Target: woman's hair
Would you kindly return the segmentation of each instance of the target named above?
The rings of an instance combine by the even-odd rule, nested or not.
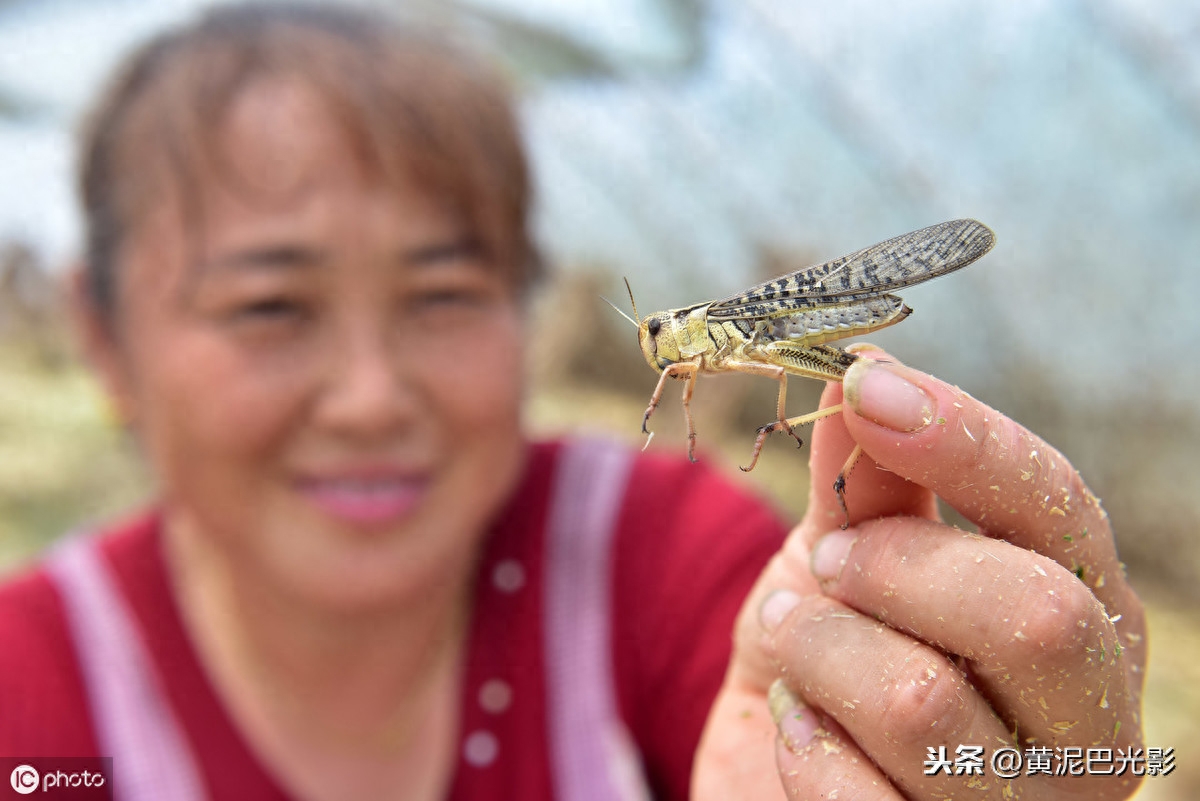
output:
[[[359,9],[288,4],[227,7],[214,10],[190,26],[161,35],[139,48],[119,71],[87,121],[82,142],[80,189],[86,224],[87,287],[93,303],[106,319],[114,315],[119,251],[138,222],[172,196],[189,212],[197,213],[203,183],[221,172],[220,129],[238,94],[258,79],[298,80],[325,104],[368,172],[397,187],[413,181],[451,203],[472,228],[485,254],[523,291],[541,272],[541,260],[527,229],[532,190],[510,95],[494,73],[443,40],[405,29],[391,19]]]

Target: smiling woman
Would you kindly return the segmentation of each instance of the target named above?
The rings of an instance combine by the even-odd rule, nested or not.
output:
[[[116,799],[559,799],[859,797],[896,798],[1127,797],[1136,777],[1003,777],[921,771],[936,748],[1138,748],[1144,622],[1120,569],[1107,518],[1076,472],[1048,444],[959,391],[866,351],[845,374],[845,407],[813,432],[810,510],[788,540],[770,513],[701,466],[638,455],[604,441],[528,442],[521,429],[524,298],[540,267],[527,231],[529,180],[505,91],[468,57],[361,11],[285,5],[224,8],[139,50],[99,104],[83,146],[82,190],[90,235],[75,302],[92,363],[159,482],[154,508],[60,544],[45,562],[0,588],[0,755],[114,756]],[[850,481],[854,528],[841,532],[832,478],[856,443],[866,455]],[[943,495],[987,536],[969,535],[937,520],[935,494]],[[831,385],[823,406],[842,403],[842,387]]]
[[[399,47],[361,21],[304,10],[281,19],[258,10],[217,17],[190,39],[169,38],[141,61],[117,86],[118,99],[97,114],[84,164],[84,194],[91,216],[89,266],[92,352],[123,418],[136,430],[166,489],[189,501],[186,528],[206,531],[185,540],[203,544],[220,535],[238,556],[327,598],[376,599],[425,587],[433,577],[462,576],[477,533],[517,480],[523,451],[518,425],[521,348],[518,296],[532,276],[533,250],[524,237],[525,180],[513,123],[499,93],[467,68],[443,69],[451,56],[417,40]],[[404,525],[407,537],[345,540],[346,529],[380,529]],[[334,45],[352,35],[368,46],[349,51]],[[430,87],[421,74],[443,76]]]
[[[511,105],[496,78],[467,55],[374,16],[347,10],[263,6],[225,9],[147,44],[122,70],[88,122],[80,183],[88,222],[87,257],[75,299],[91,360],[158,480],[161,496],[152,510],[64,546],[44,567],[0,590],[0,632],[26,644],[0,658],[0,754],[112,754],[120,765],[160,762],[149,798],[563,798],[582,785],[618,785],[635,757],[646,780],[666,797],[685,798],[699,731],[724,669],[736,609],[782,534],[769,512],[707,473],[630,455],[599,443],[529,443],[522,433],[524,299],[541,268],[528,233],[529,181]],[[113,709],[131,690],[123,672],[156,689],[149,704]],[[675,689],[651,698],[685,652],[687,672]],[[90,645],[86,631],[125,629],[133,638]],[[669,520],[657,497],[679,498],[696,509]],[[579,640],[608,643],[579,666]],[[666,600],[700,577],[687,603]],[[576,776],[572,753],[597,766]],[[149,743],[167,744],[152,758],[138,752]],[[618,756],[604,757],[610,742],[626,743]],[[708,552],[728,556],[699,568]]]

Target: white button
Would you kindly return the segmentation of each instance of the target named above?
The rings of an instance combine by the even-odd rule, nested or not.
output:
[[[464,745],[464,757],[467,763],[475,767],[485,767],[494,762],[498,755],[499,746],[497,738],[491,732],[480,730],[473,733],[466,738]]]
[[[487,712],[498,715],[508,709],[512,701],[512,687],[506,682],[499,679],[491,679],[484,683],[480,689],[478,699],[481,707]]]
[[[494,586],[502,592],[511,594],[516,592],[524,586],[526,580],[525,569],[516,559],[507,559],[498,562],[493,570],[492,577]]]

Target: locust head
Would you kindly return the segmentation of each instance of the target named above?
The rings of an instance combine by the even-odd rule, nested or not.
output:
[[[638,323],[636,304],[627,278],[625,282],[635,317],[631,317],[610,301],[606,300],[614,309],[638,329],[639,345],[647,362],[655,371],[660,373],[670,365],[680,361],[681,355],[675,333],[675,323],[672,312],[666,311],[651,315]]]
[[[665,368],[680,360],[680,354],[674,331],[674,323],[671,312],[660,312],[644,319],[638,326],[639,345],[647,362],[652,368],[661,373]]]

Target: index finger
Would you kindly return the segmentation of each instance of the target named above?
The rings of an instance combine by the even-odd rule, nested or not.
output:
[[[909,367],[860,359],[847,372],[844,384],[846,404],[844,416],[849,433],[879,465],[934,492],[980,528],[981,533],[1039,552],[1076,573],[1112,613],[1130,607],[1128,593],[1106,512],[1065,457],[1038,436],[959,389]]]

